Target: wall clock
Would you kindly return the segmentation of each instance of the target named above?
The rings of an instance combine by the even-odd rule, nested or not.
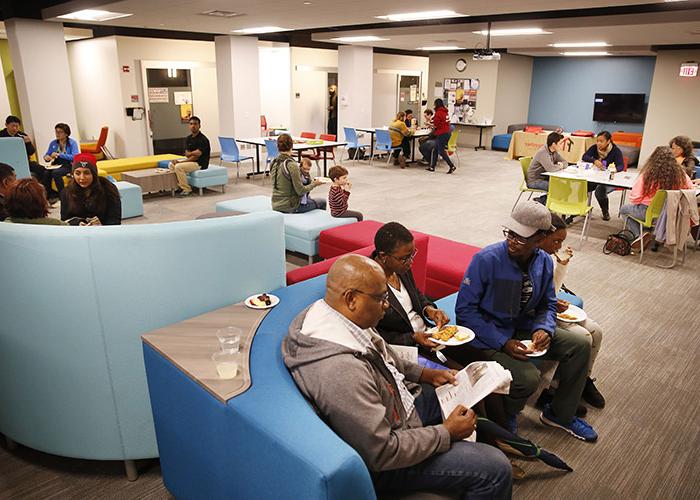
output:
[[[456,61],[455,66],[455,67],[458,72],[462,72],[466,69],[467,65],[467,63],[465,59],[461,58]]]

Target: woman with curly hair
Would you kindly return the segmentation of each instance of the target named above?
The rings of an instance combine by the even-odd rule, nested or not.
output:
[[[695,177],[695,167],[700,163],[696,157],[695,158],[693,144],[690,138],[686,136],[676,136],[669,142],[669,146],[673,152],[676,160],[684,169],[687,175],[692,179]]]
[[[693,189],[692,182],[681,166],[676,160],[673,152],[670,147],[658,146],[653,152],[642,169],[639,176],[630,193],[630,204],[624,205],[620,211],[620,215],[628,215],[640,219],[645,219],[647,209],[657,191],[662,190]],[[639,225],[628,217],[625,228],[634,234],[635,239],[639,239]],[[651,233],[644,233],[644,246],[651,237]],[[641,242],[636,240],[632,247],[637,248]]]
[[[64,225],[63,222],[57,219],[48,217],[50,211],[50,207],[46,197],[46,190],[34,177],[21,179],[10,186],[5,198],[5,206],[9,217],[3,222],[8,223],[36,224],[47,225]]]

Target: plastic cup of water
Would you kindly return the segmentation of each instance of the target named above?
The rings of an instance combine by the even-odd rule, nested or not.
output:
[[[225,328],[224,328],[217,331],[217,335],[222,351],[232,350],[233,351],[238,352],[240,348],[240,341],[242,334],[241,329],[234,326],[230,326]]]
[[[229,380],[235,378],[238,372],[239,364],[239,353],[232,351],[221,351],[213,354],[211,359],[215,362],[216,369],[220,379]]]

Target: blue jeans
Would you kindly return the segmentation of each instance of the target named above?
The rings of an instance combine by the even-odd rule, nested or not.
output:
[[[309,198],[307,204],[300,204],[299,207],[292,213],[305,213],[316,209],[325,210],[326,206],[326,200],[320,200]]]
[[[645,219],[648,206],[641,204],[624,204],[620,211],[620,216],[628,215],[643,220]],[[638,222],[627,218],[625,225],[625,229],[629,230],[634,235],[635,239],[640,237],[640,227]]]
[[[419,145],[419,150],[423,156],[423,160],[429,163],[431,162],[433,154],[436,154],[437,140],[435,139],[428,139]]]
[[[432,456],[421,463],[407,468],[372,473],[375,488],[379,491],[426,491],[441,490],[460,491],[462,499],[510,499],[512,492],[512,468],[509,461],[501,451],[494,447],[481,443],[458,441],[452,443],[451,448],[445,453]],[[441,412],[434,389],[430,386],[423,385],[423,391],[415,402],[416,410],[425,425],[435,425],[442,422]]]
[[[544,190],[545,192],[548,191],[549,183],[548,179],[544,180],[540,179],[538,180],[527,183],[528,188]],[[534,200],[546,205],[547,195],[546,193],[536,198]]]
[[[436,141],[437,142],[436,149],[437,154],[433,154],[431,160],[431,167],[435,167],[438,159],[438,155],[442,157],[445,162],[446,162],[451,169],[455,167],[448,154],[447,149],[446,150],[450,137],[451,133],[449,132],[444,134],[437,136]]]

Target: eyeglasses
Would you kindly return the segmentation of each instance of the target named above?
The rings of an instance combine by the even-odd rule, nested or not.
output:
[[[403,257],[397,257],[391,254],[386,254],[393,258],[397,260],[403,264],[407,264],[408,262],[413,261],[417,254],[418,254],[418,250],[414,248],[414,251],[410,254]]]
[[[349,290],[350,291],[358,293],[369,296],[374,300],[379,303],[388,303],[389,299],[389,293],[388,289],[384,294],[373,294],[354,288]]]
[[[524,238],[518,235],[512,231],[507,229],[503,229],[503,234],[507,240],[512,241],[519,245],[525,245],[527,244],[529,240],[528,238]]]

